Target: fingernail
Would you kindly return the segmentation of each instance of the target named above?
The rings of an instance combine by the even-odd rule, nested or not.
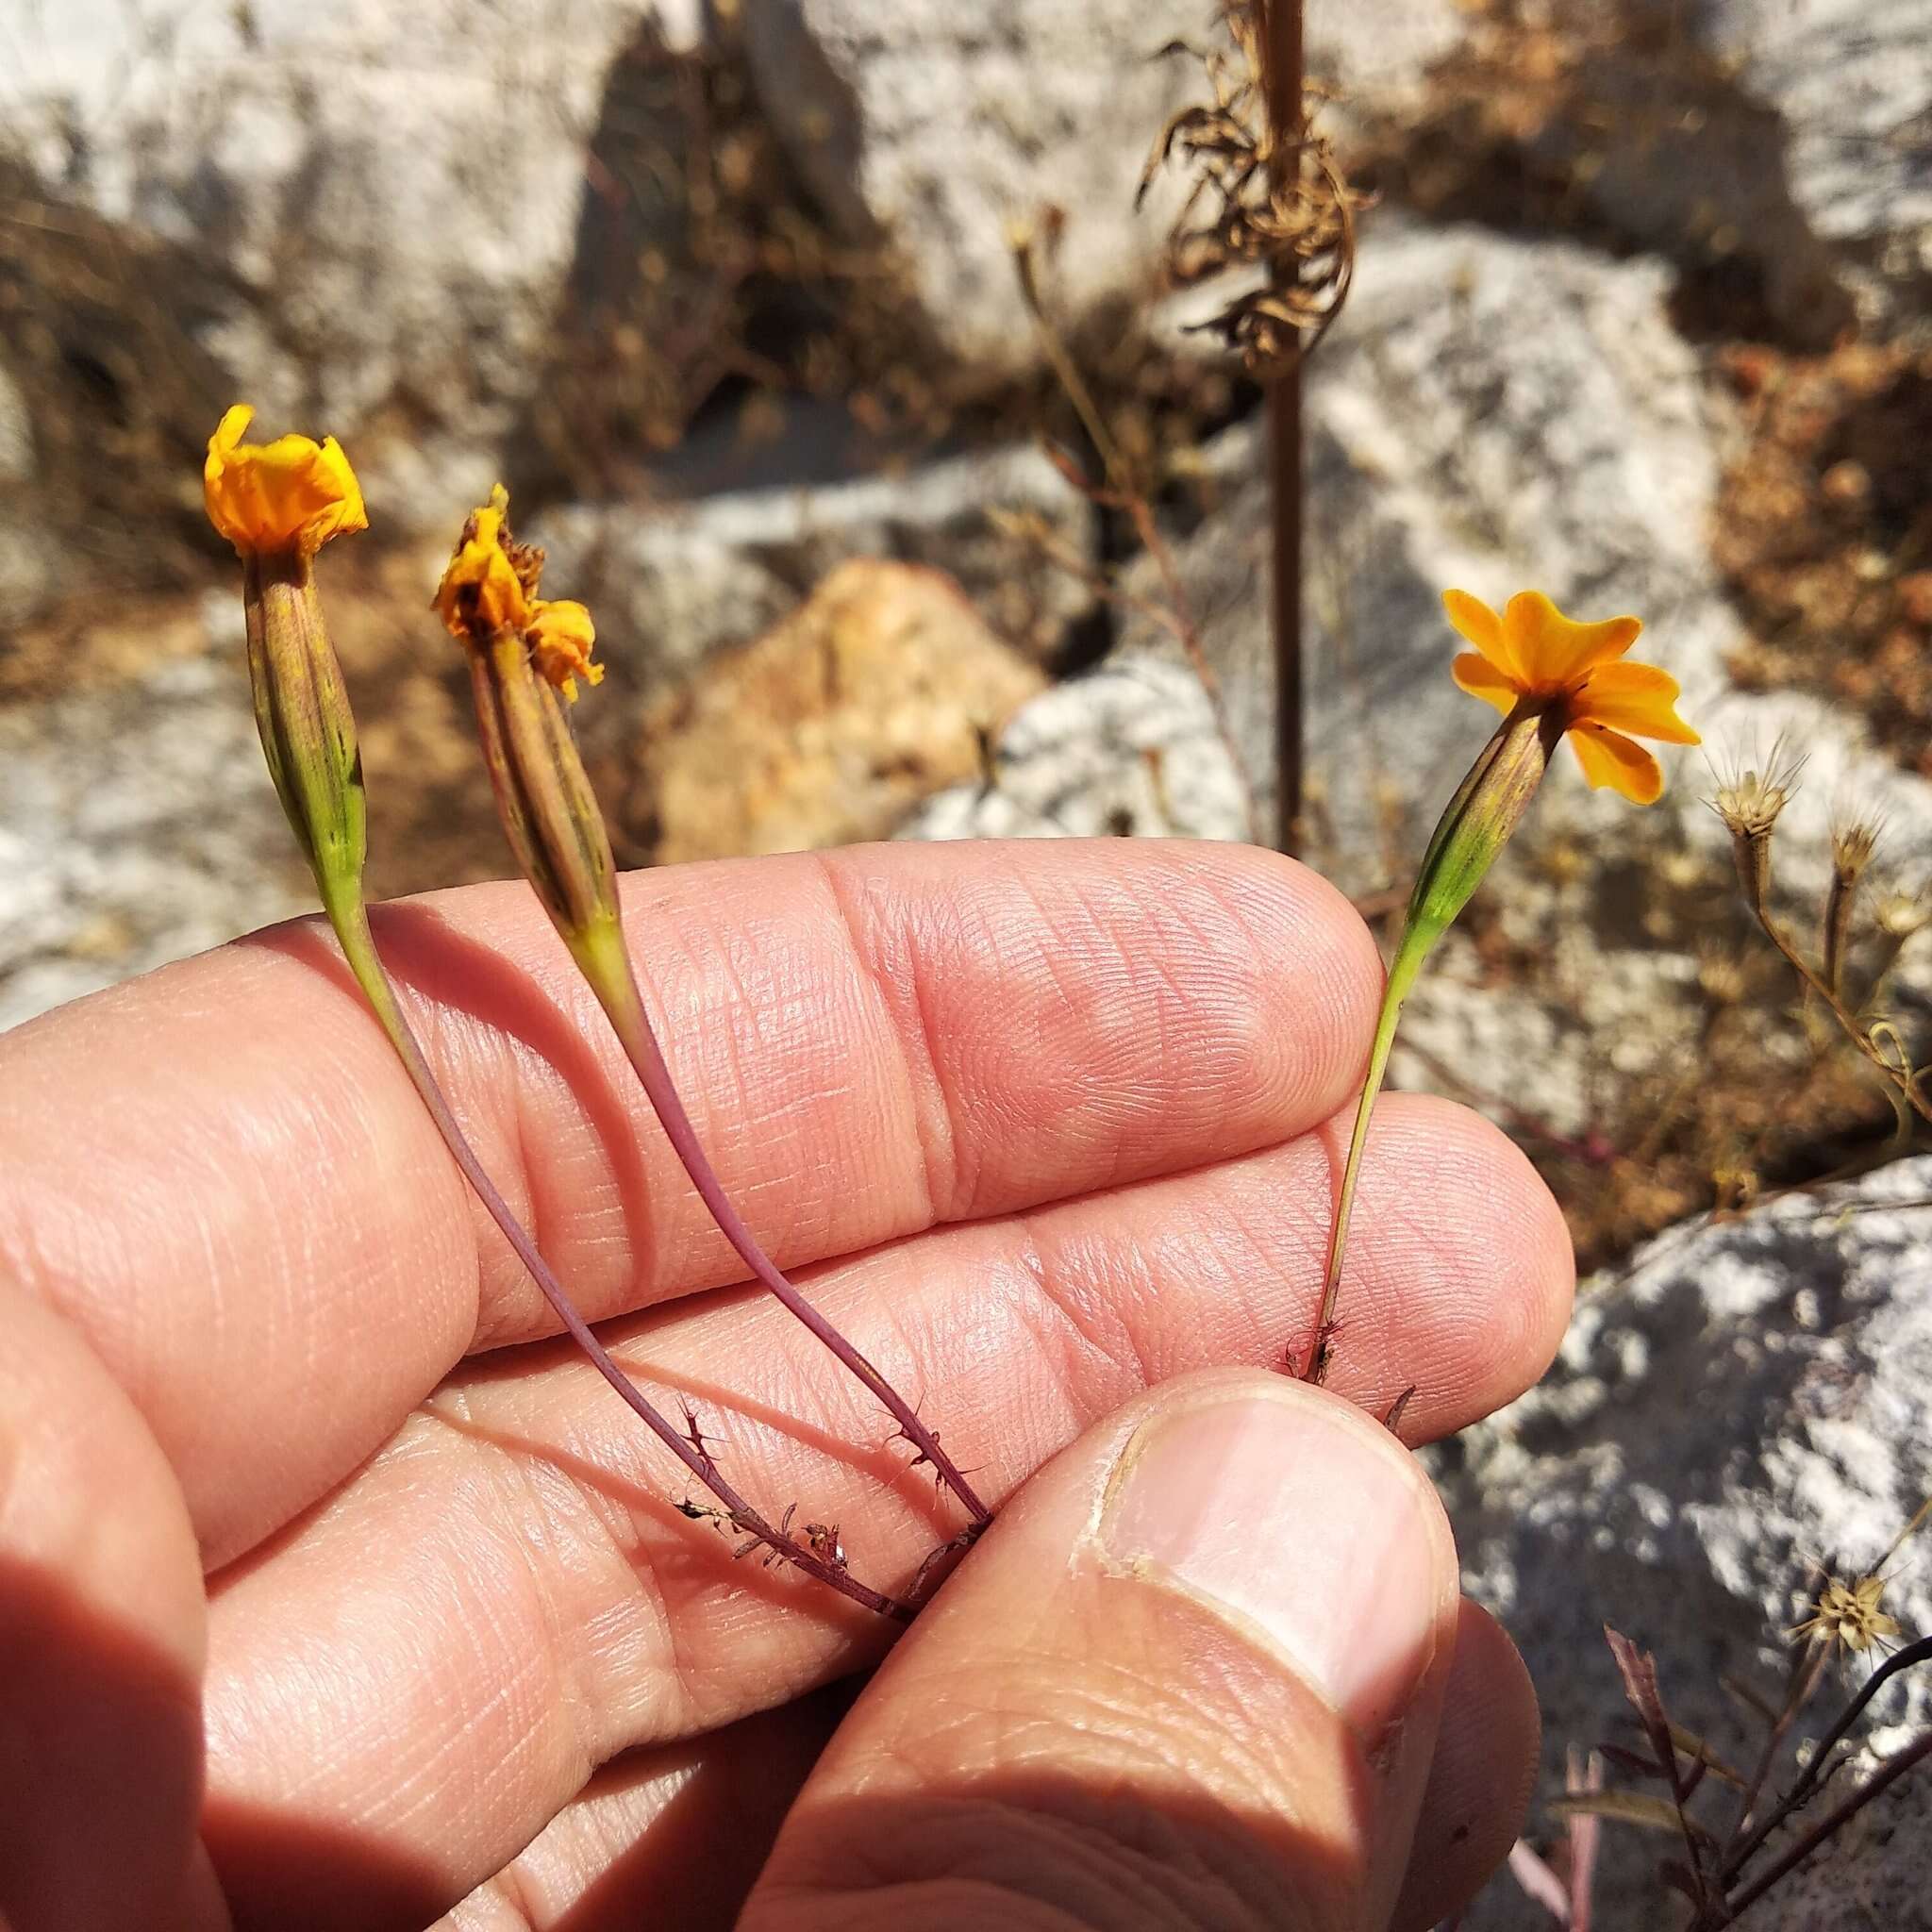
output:
[[[1403,1713],[1433,1657],[1439,1617],[1457,1582],[1440,1527],[1405,1450],[1326,1398],[1285,1384],[1279,1396],[1247,1391],[1161,1413],[1143,1424],[1122,1451],[1098,1529],[1108,1556],[1148,1580],[1177,1586],[1276,1648],[1310,1687],[1363,1734],[1373,1734]]]

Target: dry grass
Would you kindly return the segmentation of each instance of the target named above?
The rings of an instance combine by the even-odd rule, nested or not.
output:
[[[1850,342],[1819,357],[1793,356],[1753,342],[1727,351],[1722,364],[1747,414],[1748,438],[1724,477],[1714,532],[1714,556],[1753,634],[1729,667],[1745,689],[1803,689],[1845,705],[1864,717],[1875,740],[1919,774],[1932,778],[1932,353],[1907,345]]]

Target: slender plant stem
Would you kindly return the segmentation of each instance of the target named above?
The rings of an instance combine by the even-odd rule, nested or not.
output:
[[[1319,1384],[1324,1377],[1355,1192],[1373,1109],[1383,1081],[1404,1003],[1416,979],[1430,942],[1407,930],[1390,972],[1339,1191],[1323,1289],[1303,1378]]]
[[[1303,654],[1301,629],[1301,551],[1303,516],[1301,357],[1298,352],[1270,381],[1268,401],[1272,550],[1272,621],[1275,686],[1278,848],[1291,854],[1299,848],[1304,795]],[[1304,62],[1302,0],[1265,0],[1265,75],[1274,193],[1281,195],[1302,168]],[[1291,292],[1300,270],[1293,249],[1281,249],[1270,264],[1275,292]]]
[[[1735,1876],[1780,1823],[1807,1799],[1828,1766],[1833,1753],[1874,1696],[1891,1677],[1932,1659],[1932,1639],[1923,1639],[1896,1652],[1873,1673],[1813,1752],[1787,1797],[1768,1813],[1725,1857],[1721,1874],[1727,1880]],[[1749,1823],[1748,1812],[1740,1826]]]
[[[1852,1818],[1895,1782],[1932,1755],[1932,1730],[1928,1732],[1883,1762],[1872,1777],[1726,1904],[1724,1924],[1732,1923],[1790,1872],[1802,1865]]]
[[[1907,1063],[1901,1067],[1893,1064],[1827,981],[1805,960],[1766,910],[1758,909],[1758,924],[1807,989],[1821,997],[1855,1045],[1893,1086],[1912,1109],[1924,1119],[1932,1120],[1932,1105],[1915,1070]]]
[[[614,1360],[575,1306],[484,1170],[448,1106],[395,996],[375,947],[361,893],[339,889],[324,891],[326,910],[352,972],[456,1162],[572,1337],[614,1391],[699,1481],[719,1499],[730,1523],[804,1573],[875,1613],[899,1621],[910,1621],[910,1607],[867,1585],[769,1523],[724,1477],[715,1459],[662,1415]]]
[[[882,1373],[821,1313],[772,1261],[725,1192],[682,1103],[647,1015],[619,922],[610,919],[593,925],[573,947],[583,972],[601,1001],[649,1100],[690,1178],[730,1244],[762,1285],[873,1393],[891,1414],[904,1436],[956,1495],[978,1526],[991,1522],[991,1512],[925,1424]]]

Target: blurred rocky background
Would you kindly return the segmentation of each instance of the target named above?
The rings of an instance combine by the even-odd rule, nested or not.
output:
[[[0,3],[0,1025],[310,904],[253,742],[231,563],[200,515],[201,447],[227,402],[253,401],[262,426],[340,434],[363,475],[375,528],[324,558],[325,591],[365,733],[376,888],[394,892],[503,873],[458,663],[425,606],[463,511],[501,475],[559,593],[592,603],[610,675],[576,716],[627,864],[892,837],[1250,835],[1274,819],[1261,393],[1194,324],[1216,292],[1169,289],[1163,249],[1183,180],[1135,192],[1161,125],[1203,82],[1170,42],[1213,38],[1208,0],[63,0]],[[1308,0],[1308,67],[1348,178],[1367,193],[1351,299],[1307,367],[1303,673],[1309,722],[1304,855],[1388,922],[1438,807],[1490,726],[1448,681],[1443,584],[1499,600],[1533,583],[1582,616],[1638,611],[1721,771],[1762,764],[1780,735],[1808,764],[1778,835],[1777,905],[1797,929],[1817,914],[1835,822],[1883,822],[1857,959],[1924,1055],[1932,963],[1932,25],[1924,0]],[[1841,1522],[1839,1492],[1765,1446],[1794,1427],[1860,1496],[1859,1535],[1908,1516],[1926,1482],[1924,1319],[1879,1307],[1927,1282],[1926,1220],[1880,1174],[1881,1212],[1811,1231],[1815,1183],[1875,1166],[1911,1144],[1874,1076],[1796,990],[1739,908],[1704,758],[1678,757],[1664,805],[1639,814],[1560,772],[1411,1006],[1395,1074],[1484,1107],[1550,1176],[1607,1303],[1556,1391],[1458,1464],[1469,1559],[1524,1631],[1552,1709],[1551,1761],[1616,1714],[1590,1619],[1744,1668]],[[1145,477],[1167,568],[1123,511],[1069,477],[1095,456],[1020,292],[1014,225],[1033,236],[1045,302],[1114,441]],[[1762,1285],[1738,1301],[1682,1262],[1625,1258],[1687,1216],[1772,1203],[1694,1236]],[[1775,1321],[1744,1419],[1688,1410],[1752,1328]],[[1551,1612],[1531,1572],[1609,1537],[1618,1562]],[[1472,1924],[1547,1924],[1504,1883]],[[1671,1478],[1716,1457],[1724,1501],[1705,1508]],[[1709,1580],[1679,1591],[1688,1537]],[[1175,643],[1177,591],[1202,649]]]

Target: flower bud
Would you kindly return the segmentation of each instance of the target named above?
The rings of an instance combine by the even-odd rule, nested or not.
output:
[[[466,646],[483,750],[506,834],[520,867],[581,965],[594,958],[601,968],[619,925],[615,866],[608,833],[564,711],[579,675],[596,683],[603,672],[589,657],[596,633],[583,605],[538,598],[543,553],[513,540],[508,526],[508,495],[499,484],[491,500],[469,517],[434,600],[447,628]]]
[[[333,537],[367,528],[367,516],[358,480],[338,442],[288,434],[263,446],[243,441],[254,411],[238,404],[225,412],[208,444],[204,469],[204,497],[210,522],[235,547],[242,563],[244,613],[254,708],[267,765],[285,812],[332,914],[358,896],[366,850],[366,806],[355,724],[340,666],[327,633],[312,572],[315,553]]]

